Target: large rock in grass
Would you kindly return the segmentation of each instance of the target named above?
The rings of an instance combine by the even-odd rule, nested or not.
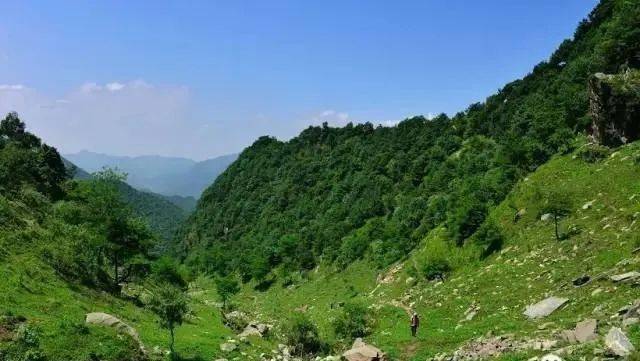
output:
[[[109,314],[100,312],[96,312],[92,313],[88,313],[85,319],[85,323],[90,324],[98,325],[108,327],[115,329],[119,333],[126,334],[132,337],[139,345],[141,351],[145,352],[144,346],[142,343],[136,330],[118,318]]]
[[[625,357],[632,353],[635,349],[631,343],[628,338],[621,329],[616,327],[612,327],[606,336],[605,341],[607,348],[617,356]]]
[[[614,282],[622,282],[634,280],[640,278],[640,272],[634,271],[633,271],[622,274],[610,276],[610,279]]]
[[[381,361],[386,359],[384,353],[379,349],[374,346],[364,343],[362,339],[358,338],[354,343],[351,349],[343,353],[344,358],[349,361]]]
[[[528,305],[524,313],[527,317],[531,319],[535,319],[545,317],[549,315],[568,301],[568,298],[550,297],[532,305]]]
[[[562,333],[563,337],[568,341],[572,343],[585,343],[597,339],[597,320],[593,319],[588,319],[577,323],[577,324],[574,330],[567,330]]]

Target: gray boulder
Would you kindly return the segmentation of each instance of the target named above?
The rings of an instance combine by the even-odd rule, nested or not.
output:
[[[251,336],[263,337],[269,331],[270,327],[270,326],[265,324],[259,323],[250,323],[250,324],[245,327],[245,328],[239,335],[240,338]]]
[[[351,349],[343,353],[342,355],[346,360],[351,361],[380,361],[385,360],[385,354],[379,349],[372,345],[366,344],[361,338],[357,338],[353,345]]]
[[[617,356],[626,357],[635,350],[634,346],[631,343],[628,338],[621,329],[616,327],[612,327],[606,336],[605,341],[607,348]]]
[[[230,342],[220,343],[220,350],[224,352],[231,352],[236,350],[237,349],[237,345],[234,343]]]
[[[574,330],[575,336],[576,334],[576,339],[579,343],[583,343],[591,341],[597,339],[597,328],[598,324],[596,319],[588,319],[577,323],[577,324]]]
[[[527,317],[531,319],[535,319],[545,317],[549,315],[568,301],[568,298],[550,297],[532,305],[528,305],[524,313]]]
[[[85,323],[88,324],[98,325],[113,328],[119,333],[128,335],[134,339],[138,344],[141,351],[145,352],[144,346],[142,343],[136,330],[118,318],[109,314],[100,312],[96,312],[92,313],[88,313],[85,319]]]
[[[640,278],[640,272],[635,271],[631,271],[623,274],[615,275],[611,276],[610,279],[614,282],[620,282],[633,280],[639,278]]]

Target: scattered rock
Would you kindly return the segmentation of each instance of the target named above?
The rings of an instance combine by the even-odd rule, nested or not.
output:
[[[539,318],[547,316],[566,303],[569,300],[566,298],[550,297],[533,305],[528,305],[524,313],[528,318],[533,319]]]
[[[552,220],[553,217],[551,213],[545,213],[547,214],[543,214],[540,219],[542,221],[546,221],[544,222]]]
[[[105,326],[115,329],[117,332],[129,335],[131,337],[137,342],[141,351],[145,352],[144,346],[136,330],[116,317],[105,313],[97,312],[92,313],[88,313],[85,319],[85,323],[90,324]]]
[[[562,361],[564,360],[560,357],[554,354],[550,353],[550,354],[545,355],[539,360],[542,361]]]
[[[358,338],[353,344],[351,349],[341,355],[349,361],[380,361],[385,360],[385,354],[379,349],[374,346],[366,344],[362,339]]]
[[[635,350],[634,346],[632,345],[627,336],[623,333],[621,329],[616,327],[612,327],[606,336],[605,343],[609,350],[618,356],[624,357],[628,355]]]
[[[220,350],[224,352],[232,352],[236,350],[237,349],[237,345],[234,343],[229,342],[225,342],[220,344]]]
[[[592,200],[586,203],[582,206],[582,209],[585,210],[592,208],[593,204],[595,203],[595,199],[593,200]]]
[[[576,327],[574,331],[578,342],[583,343],[591,341],[597,339],[597,330],[598,324],[597,320],[593,319],[588,319],[581,322],[577,323]]]
[[[628,318],[624,319],[622,323],[622,327],[626,329],[627,328],[640,322],[640,320],[639,318],[635,318],[631,317],[633,318]]]
[[[595,296],[602,292],[603,291],[602,288],[599,288],[595,289],[593,292],[592,290],[591,296]]]
[[[632,305],[626,308],[626,312],[623,315],[623,319],[636,318],[640,318],[640,299],[635,301]]]
[[[614,282],[620,282],[633,280],[640,277],[640,272],[635,271],[631,271],[626,273],[612,276],[609,278]]]
[[[250,324],[245,327],[245,328],[238,336],[242,338],[250,336],[253,336],[262,337],[267,334],[270,328],[270,326],[265,324],[259,323],[250,323]]]

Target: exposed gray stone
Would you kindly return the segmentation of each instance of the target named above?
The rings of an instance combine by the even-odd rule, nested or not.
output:
[[[569,300],[566,298],[550,297],[532,305],[528,305],[524,313],[528,318],[533,319],[539,318],[547,316],[566,303]]]
[[[229,342],[225,342],[220,344],[220,350],[224,352],[231,352],[237,349],[237,345],[234,343]]]
[[[623,274],[615,275],[614,275],[609,278],[614,282],[618,282],[629,281],[640,277],[640,272],[635,271],[631,271]]]
[[[588,342],[597,339],[597,324],[598,326],[597,320],[593,319],[588,319],[577,323],[574,332],[577,342],[582,343]]]
[[[349,361],[381,361],[385,359],[385,354],[379,349],[372,345],[369,345],[363,342],[359,337],[354,343],[351,349],[343,353],[342,356]]]
[[[628,355],[635,350],[634,346],[631,343],[628,338],[621,329],[616,327],[612,327],[606,336],[605,343],[609,350],[618,356],[624,357]]]
[[[85,319],[85,323],[90,324],[100,325],[110,327],[116,330],[117,332],[129,335],[137,342],[141,351],[146,352],[143,343],[142,343],[136,330],[118,318],[109,314],[100,312],[95,312],[93,313],[88,313]]]

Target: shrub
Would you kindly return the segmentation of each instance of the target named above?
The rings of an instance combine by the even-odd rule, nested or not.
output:
[[[351,339],[359,337],[364,337],[370,334],[373,321],[369,314],[368,310],[364,305],[357,303],[346,303],[336,319],[332,323],[335,334],[340,338]]]
[[[299,355],[302,356],[312,355],[322,351],[325,346],[319,335],[316,325],[305,315],[301,313],[296,313],[287,321],[283,328],[283,332],[286,343],[292,347],[294,352]]]
[[[229,298],[240,291],[240,287],[238,282],[233,275],[229,275],[225,277],[219,277],[215,280],[216,288],[217,292],[223,303],[223,309],[226,309]]]
[[[504,242],[504,239],[500,229],[493,220],[489,220],[485,222],[474,236],[473,240],[476,245],[480,246],[481,250],[481,257],[485,258],[497,251],[501,249]]]
[[[447,273],[451,271],[451,267],[449,263],[446,259],[442,258],[430,258],[421,266],[421,271],[424,277],[429,280],[440,279],[444,278]]]
[[[181,274],[178,268],[178,264],[174,260],[170,258],[165,256],[157,260],[151,265],[152,279],[157,282],[162,283],[168,283],[181,288],[185,288],[187,284],[184,278]]]
[[[590,163],[594,163],[599,161],[608,157],[610,153],[610,149],[605,146],[597,144],[587,144],[579,150],[578,155],[583,161]]]
[[[444,278],[446,274],[452,270],[452,267],[450,261],[451,254],[449,247],[444,238],[436,237],[427,240],[426,246],[421,255],[417,257],[416,263],[417,261],[416,267],[421,276],[429,280],[440,279]]]

